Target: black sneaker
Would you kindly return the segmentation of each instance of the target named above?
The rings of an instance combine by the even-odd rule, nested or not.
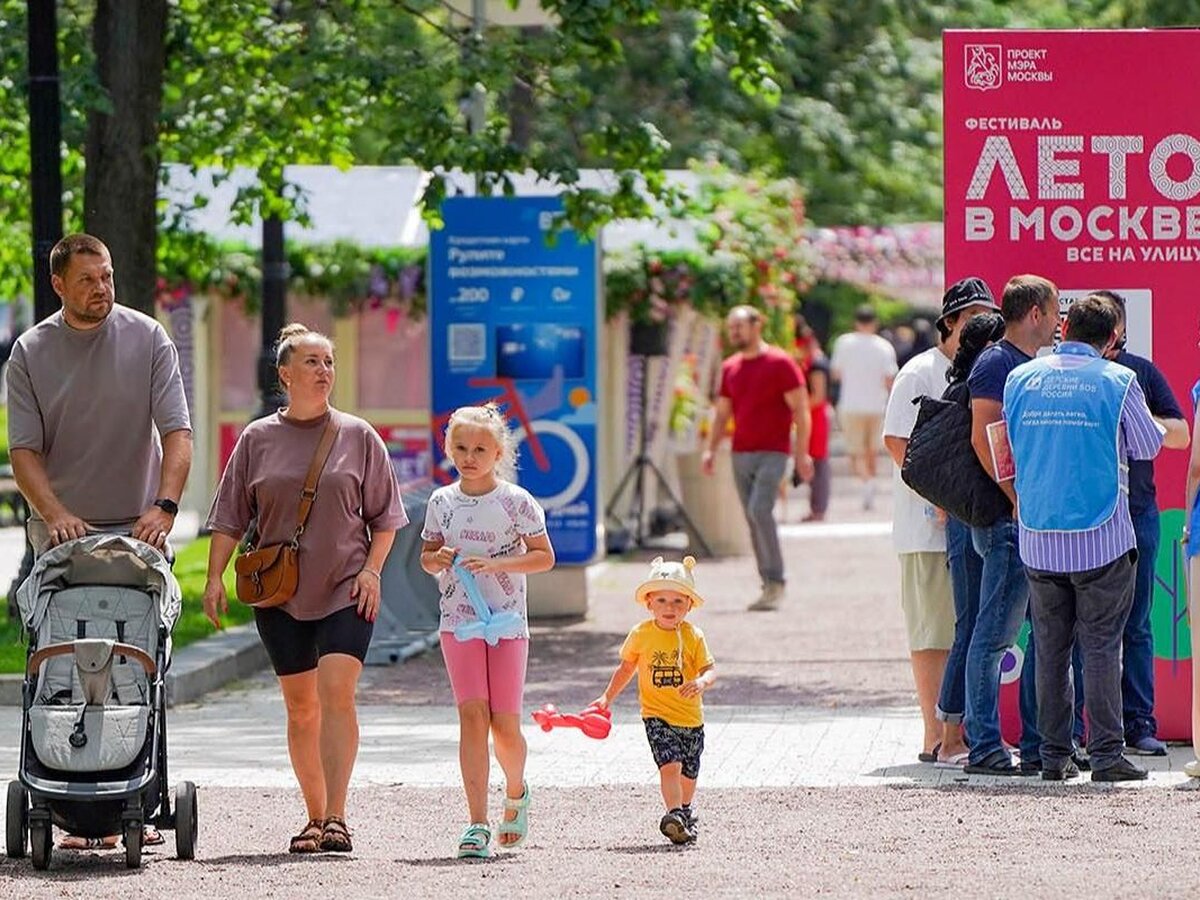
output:
[[[1082,773],[1091,771],[1090,759],[1085,750],[1076,746],[1072,754],[1071,759]]]
[[[1080,769],[1072,760],[1068,760],[1061,768],[1042,768],[1041,773],[1042,780],[1049,781],[1064,781],[1076,778],[1080,775]]]
[[[1020,774],[1023,776],[1036,776],[1043,771],[1043,765],[1040,758],[1022,758],[1020,762]]]
[[[1093,768],[1090,779],[1094,782],[1118,782],[1147,780],[1149,772],[1139,767],[1124,757],[1121,757],[1115,765],[1099,770]]]
[[[698,829],[699,816],[689,807],[680,807],[684,820],[689,829],[695,833]]]
[[[685,815],[681,809],[674,809],[665,814],[660,821],[660,832],[675,844],[683,844],[688,843],[695,838],[688,827]]]

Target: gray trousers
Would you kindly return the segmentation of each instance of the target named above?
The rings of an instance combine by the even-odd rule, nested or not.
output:
[[[1039,729],[1042,735],[1041,757],[1044,768],[1062,769],[1072,752],[1074,713],[1074,691],[1071,668],[1073,644],[1078,640],[1082,656],[1084,688],[1090,725],[1088,749],[1094,771],[1109,768],[1121,760],[1124,738],[1121,683],[1122,675],[1121,653],[1124,628],[1132,606],[1137,554],[1128,552],[1105,566],[1076,573],[1055,573],[1027,568],[1032,623],[1037,654],[1036,687]]]
[[[784,583],[783,562],[773,510],[783,478],[787,470],[789,454],[776,452],[734,452],[732,456],[732,465],[737,489],[750,530],[758,571],[764,583]]]
[[[812,513],[822,515],[827,512],[829,506],[831,493],[831,468],[829,458],[814,459],[814,474],[810,482],[810,505]]]

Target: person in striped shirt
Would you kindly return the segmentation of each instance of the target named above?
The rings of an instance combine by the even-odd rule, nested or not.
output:
[[[1076,638],[1080,642],[1090,727],[1088,746],[1093,781],[1143,780],[1148,773],[1125,758],[1121,682],[1121,641],[1132,604],[1137,555],[1135,533],[1129,509],[1127,460],[1149,460],[1159,453],[1165,429],[1153,418],[1134,372],[1103,358],[1117,342],[1118,313],[1106,298],[1090,295],[1071,306],[1062,342],[1053,354],[1019,365],[1006,378],[1003,407],[1015,468],[1020,556],[1028,575],[1034,637],[1038,650],[1036,685],[1043,780],[1075,778],[1080,772],[1072,760],[1074,709],[1070,659]]]

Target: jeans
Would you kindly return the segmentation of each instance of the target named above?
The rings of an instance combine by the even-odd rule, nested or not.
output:
[[[954,639],[947,659],[935,714],[939,720],[952,724],[960,724],[964,721],[966,681],[965,677],[966,659],[978,612],[983,562],[972,543],[970,526],[950,516],[946,525],[947,555],[952,585],[955,613]]]
[[[1000,666],[1005,652],[1016,640],[1027,610],[1029,589],[1024,567],[1019,557],[1017,525],[1011,517],[1005,517],[987,527],[971,527],[973,546],[983,561],[978,613],[966,657],[965,729],[970,751],[970,763],[975,764],[1003,748],[999,719]]]
[[[1154,651],[1150,617],[1154,583],[1154,574],[1160,539],[1159,511],[1153,506],[1132,516],[1138,554],[1132,604],[1123,639],[1123,662],[1122,687],[1124,733],[1128,743],[1144,737],[1157,735],[1157,724],[1154,714]]]
[[[749,528],[758,570],[764,584],[784,582],[783,561],[773,511],[780,485],[787,470],[789,454],[777,452],[733,452],[732,463],[736,486]]]
[[[1090,729],[1088,748],[1093,770],[1102,771],[1121,761],[1124,741],[1121,692],[1121,646],[1132,599],[1136,565],[1128,552],[1106,565],[1082,572],[1058,573],[1028,569],[1035,632],[1041,658],[1036,676],[1040,727],[1043,737],[1041,756],[1045,769],[1061,769],[1072,754],[1075,701],[1071,670],[1071,655],[1076,639],[1081,646],[1085,692]]]

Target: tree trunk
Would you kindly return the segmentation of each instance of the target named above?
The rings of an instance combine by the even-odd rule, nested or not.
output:
[[[84,229],[106,243],[112,255],[119,302],[153,315],[157,274],[156,253],[157,239],[158,133],[165,62],[166,0],[98,0],[93,27],[93,41],[99,81],[108,94],[108,108],[89,110],[86,150]]]

